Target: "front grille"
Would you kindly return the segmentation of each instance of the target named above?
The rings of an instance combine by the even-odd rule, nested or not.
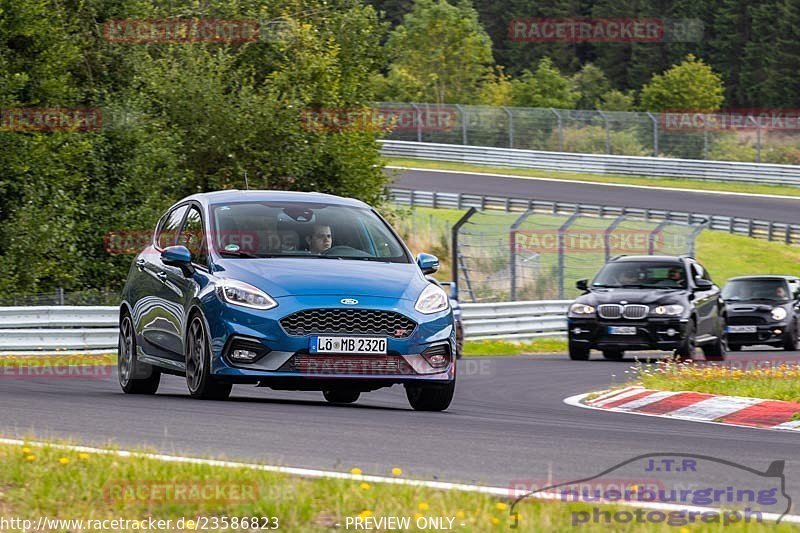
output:
[[[646,317],[649,311],[648,306],[644,305],[626,305],[624,309],[623,314],[624,318],[629,319],[641,319]]]
[[[766,324],[766,320],[762,317],[756,316],[728,316],[726,322],[727,325],[753,325]]]
[[[622,306],[617,304],[605,304],[598,307],[598,312],[600,317],[608,319],[617,319],[621,317],[622,311]]]
[[[403,315],[395,312],[364,309],[349,309],[334,308],[306,310],[297,312],[281,319],[281,325],[288,335],[301,336],[312,334],[376,335],[397,338],[407,338],[412,334],[417,325],[414,321]]]
[[[398,374],[411,374],[412,370],[409,364],[400,356],[350,356],[344,355],[330,356],[308,355],[294,355],[291,370],[305,374],[346,374],[369,375]]]

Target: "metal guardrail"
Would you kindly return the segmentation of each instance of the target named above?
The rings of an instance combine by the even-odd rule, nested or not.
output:
[[[589,173],[651,177],[674,177],[716,181],[800,186],[800,166],[701,160],[554,152],[420,142],[381,140],[381,153],[388,157],[401,157],[494,166]]]
[[[567,309],[572,300],[552,300],[548,301],[524,301],[504,303],[461,304],[465,339],[473,340],[506,339],[521,340],[542,337],[563,337],[566,333],[566,317]]]
[[[631,218],[652,221],[665,221],[689,224],[707,224],[708,229],[790,244],[800,243],[800,225],[736,217],[654,209],[595,205],[508,197],[412,190],[396,188],[388,188],[389,200],[402,205],[442,208],[465,209],[472,207],[480,209],[492,209],[521,212],[531,210],[535,213],[565,215],[575,214],[601,216],[614,216],[625,215]]]
[[[118,336],[118,307],[110,306],[97,307],[89,306],[49,306],[45,307],[0,307],[0,351],[25,351],[36,352],[62,350],[91,350],[116,348]]]
[[[118,331],[118,307],[68,306],[48,307],[10,307],[0,308],[0,352],[18,351],[31,353],[61,350],[86,350],[113,349],[117,347]],[[466,338],[473,340],[489,339],[501,337],[505,339],[523,339],[550,336],[563,336],[566,326],[565,313],[570,301],[532,301],[505,303],[461,304]]]

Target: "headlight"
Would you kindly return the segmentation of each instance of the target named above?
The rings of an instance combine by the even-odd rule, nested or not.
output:
[[[222,281],[217,287],[217,291],[221,299],[230,304],[262,310],[272,309],[278,305],[276,301],[267,294],[256,287],[238,280],[227,279]]]
[[[448,308],[449,304],[449,297],[441,288],[434,284],[429,284],[421,293],[415,305],[415,310],[424,314],[430,314],[442,311]]]
[[[784,319],[787,317],[787,313],[785,309],[781,307],[776,307],[771,310],[771,315],[774,320],[779,321]]]
[[[681,305],[675,304],[666,305],[658,306],[653,309],[653,314],[661,316],[676,316],[682,314],[685,308]]]
[[[573,314],[580,315],[590,315],[595,313],[595,307],[586,304],[578,303],[573,303],[570,307],[569,311]]]

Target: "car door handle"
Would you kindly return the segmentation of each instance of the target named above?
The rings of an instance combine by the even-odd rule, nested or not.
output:
[[[146,264],[146,262],[145,260],[140,258],[135,261],[135,265],[139,271],[142,271],[144,268]]]
[[[161,271],[157,273],[156,272],[156,276],[160,281],[165,282],[166,282],[168,276],[167,276],[166,272]]]

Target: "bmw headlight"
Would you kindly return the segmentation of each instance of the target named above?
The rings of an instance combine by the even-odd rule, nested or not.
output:
[[[783,320],[787,317],[787,313],[785,309],[782,307],[776,307],[771,310],[771,316],[774,320],[779,321]]]
[[[570,307],[569,311],[573,314],[580,315],[591,315],[595,313],[595,307],[586,304],[578,303],[573,303]]]
[[[226,279],[221,282],[217,287],[217,291],[221,299],[230,304],[262,310],[266,310],[271,309],[277,306],[277,302],[266,293],[254,286],[238,280]]]
[[[682,314],[685,308],[681,305],[675,304],[671,304],[669,305],[664,305],[658,306],[653,309],[653,313],[658,316],[677,316]]]
[[[449,297],[441,288],[434,284],[429,284],[421,293],[415,305],[415,310],[424,314],[431,314],[442,311],[448,308],[449,304]]]

